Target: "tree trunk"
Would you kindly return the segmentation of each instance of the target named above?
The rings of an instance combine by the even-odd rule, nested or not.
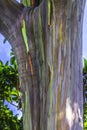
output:
[[[19,73],[21,88],[23,94],[22,98],[23,112],[23,122],[24,130],[83,130],[83,98],[82,77],[82,35],[82,31],[83,15],[85,0],[53,0],[52,1],[48,0],[43,0],[39,6],[35,7],[26,7],[13,1],[5,0],[1,0],[0,7],[0,31],[10,42],[14,50],[19,69]]]

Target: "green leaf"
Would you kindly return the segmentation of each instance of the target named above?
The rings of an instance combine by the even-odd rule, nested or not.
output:
[[[14,54],[14,52],[12,50],[10,53],[10,56],[13,56]]]
[[[4,65],[3,64],[3,63],[0,59],[0,66]]]
[[[13,90],[13,92],[12,90],[10,94],[14,96],[18,96],[18,92]]]
[[[9,62],[8,60],[5,64],[5,66],[8,66]]]
[[[86,73],[87,73],[87,61],[84,57],[84,63],[83,74]]]
[[[84,66],[87,67],[87,61],[84,57]]]
[[[14,56],[12,57],[11,57],[10,61],[11,65],[13,65],[15,61],[15,56]]]

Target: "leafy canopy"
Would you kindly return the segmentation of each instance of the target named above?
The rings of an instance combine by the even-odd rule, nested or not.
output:
[[[19,101],[19,96],[20,90],[17,88],[19,87],[18,84],[19,80],[18,75],[18,70],[17,63],[16,63],[13,51],[11,52],[10,65],[9,64],[8,60],[4,65],[2,61],[0,61],[0,130],[23,130],[22,118],[19,120],[17,115],[14,115],[12,109],[11,111],[5,103],[6,100],[9,103],[14,105],[14,101],[17,105]]]
[[[83,75],[83,93],[84,105],[83,103],[84,107],[83,105],[84,109],[84,130],[87,130],[87,60],[85,59],[84,58],[84,62]]]

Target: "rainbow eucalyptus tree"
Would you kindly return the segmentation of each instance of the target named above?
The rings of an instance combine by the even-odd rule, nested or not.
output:
[[[8,40],[11,44],[15,54],[19,70],[20,83],[22,94],[23,121],[24,130],[83,130],[83,99],[82,76],[82,66],[81,62],[82,52],[82,29],[83,19],[85,0],[22,0],[20,4],[14,0],[0,0],[0,33],[4,35]]]

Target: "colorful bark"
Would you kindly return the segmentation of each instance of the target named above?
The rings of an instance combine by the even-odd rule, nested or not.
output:
[[[80,55],[82,44],[82,27],[81,29],[82,24],[83,12],[81,12],[84,8],[84,1],[80,0],[77,4],[77,1],[71,1],[65,0],[59,1],[55,0],[49,1],[43,0],[41,4],[37,7],[33,8],[25,7],[20,8],[20,10],[17,16],[17,20],[14,25],[14,27],[12,23],[13,28],[9,31],[12,33],[12,37],[10,40],[15,53],[19,68],[19,74],[21,81],[21,90],[23,94],[22,101],[23,102],[24,130],[82,130],[82,113],[83,115],[82,106],[82,89],[81,82],[82,78],[81,71],[81,53]],[[35,6],[39,1],[32,1]],[[30,1],[24,1],[25,5],[29,5],[26,3]],[[3,5],[2,0],[1,0],[1,4]],[[8,25],[10,26],[8,19]],[[21,4],[17,5],[18,6]],[[1,17],[1,12],[0,15]]]

